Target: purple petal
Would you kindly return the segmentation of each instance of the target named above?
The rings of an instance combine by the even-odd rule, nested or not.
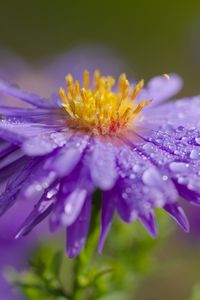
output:
[[[15,145],[21,145],[24,140],[25,139],[23,135],[17,134],[19,133],[14,132],[8,128],[0,128],[0,138],[4,139],[6,141],[10,142]]]
[[[168,74],[169,77],[163,76],[158,76],[153,78],[148,82],[147,87],[143,90],[139,96],[139,99],[144,99],[153,100],[153,104],[156,103],[167,100],[171,98],[175,95],[181,90],[183,83],[182,84],[182,79],[176,74]]]
[[[36,166],[35,167],[29,176],[24,184],[23,188],[19,193],[19,197],[20,197],[27,200],[27,201],[32,200],[36,201],[40,199],[46,190],[48,190],[51,185],[55,182],[57,177],[55,173],[51,171],[44,170],[42,161],[40,161],[40,163]]]
[[[61,225],[67,227],[74,223],[79,215],[82,208],[85,202],[87,195],[87,191],[88,190],[77,187],[74,191],[69,194],[65,195],[61,192],[58,196],[58,202],[56,207],[55,208],[51,218],[50,229],[54,232],[60,224]]]
[[[117,211],[120,217],[124,222],[129,223],[133,222],[137,217],[138,215],[138,213],[134,206],[132,202],[127,201],[121,197],[118,197],[117,205]]]
[[[180,196],[184,197],[185,199],[194,203],[199,204],[200,194],[200,175],[198,171],[200,167],[200,144],[198,144],[200,134],[200,130],[192,127],[193,128],[188,129],[182,126],[176,127],[169,125],[165,125],[152,132],[151,136],[144,136],[144,145],[137,146],[137,150],[141,152],[145,156],[147,160],[152,162],[156,167],[160,169],[161,174],[163,174],[163,181],[172,183],[169,191],[172,191],[172,184],[176,188]]]
[[[98,187],[103,190],[107,190],[111,189],[114,185],[117,179],[117,173],[115,161],[115,152],[114,148],[110,145],[105,144],[97,142],[96,142],[93,149],[91,149],[91,155],[88,160],[89,165],[90,169],[91,178],[92,178],[94,184]]]
[[[148,110],[145,111],[145,113],[146,119],[154,125],[156,124],[159,126],[169,124],[175,127],[182,126],[183,126],[189,129],[193,127],[198,128],[200,129],[199,107],[200,105],[200,97],[198,96],[194,96],[196,97],[192,97],[179,100],[171,102],[155,107],[154,107],[150,105]]]
[[[140,215],[139,218],[140,221],[151,235],[152,237],[156,237],[158,232],[156,219],[153,211],[149,212],[148,214],[144,215]]]
[[[35,160],[29,161],[25,159],[24,160],[23,162],[16,173],[15,169],[15,173],[10,179],[7,183],[7,185],[4,192],[0,195],[0,215],[4,214],[15,202],[16,200],[16,196],[19,191],[22,187],[26,179],[29,175],[33,169],[34,163],[35,165]]]
[[[17,98],[28,103],[40,108],[56,108],[57,106],[58,105],[54,102],[50,100],[46,99],[44,99],[34,94],[29,93],[18,88],[14,85],[12,85],[2,80],[0,80],[0,92],[5,94],[6,95],[12,96]]]
[[[17,147],[12,145],[9,143],[2,141],[0,141],[0,157],[1,159],[5,156],[11,153],[17,149],[18,149]]]
[[[66,244],[67,244],[66,248],[68,258],[73,258],[79,255],[81,251],[85,244],[87,238],[89,227],[90,222],[91,206],[91,197],[87,198],[83,206],[77,219],[76,219],[74,223],[67,227],[67,239]]]
[[[101,220],[100,236],[98,246],[98,252],[101,253],[104,245],[106,238],[111,226],[114,214],[116,204],[115,203],[114,194],[111,193],[113,192],[104,192],[103,194],[102,201]]]
[[[124,146],[119,152],[117,162],[119,170],[120,178],[117,183],[118,193],[118,209],[120,214],[123,219],[129,221],[133,218],[134,219],[137,214],[143,213],[148,213],[152,207],[162,207],[168,202],[175,202],[177,198],[177,193],[175,188],[173,184],[162,172],[159,168],[152,164],[151,160],[144,156],[142,152],[139,151],[139,147],[135,148],[129,148]],[[130,214],[126,213],[129,207]],[[144,150],[141,146],[141,151],[145,151]],[[120,206],[123,206],[121,211]]]
[[[20,237],[28,234],[32,229],[46,218],[51,212],[55,203],[56,199],[54,196],[49,198],[48,196],[51,192],[51,189],[49,192],[45,193],[45,194],[41,199],[35,206],[34,208],[24,222],[21,227],[18,231],[15,237],[16,239]]]
[[[164,207],[164,208],[173,219],[182,227],[184,231],[189,232],[189,223],[186,216],[184,211],[182,207],[181,207],[176,203],[172,203],[174,204],[166,204]]]
[[[46,133],[42,133],[28,139],[25,140],[23,144],[22,148],[25,154],[29,156],[41,156],[50,153],[55,149],[59,147],[61,147],[65,145],[69,138],[68,134],[64,132],[55,132],[57,131],[49,132],[47,131]]]
[[[85,149],[87,145],[88,140],[85,136],[80,138],[75,136],[75,137],[68,141],[67,145],[58,150],[55,154],[54,152],[47,161],[44,167],[45,169],[55,171],[57,175],[62,177],[67,175],[71,173],[80,160]]]
[[[22,151],[20,150],[22,149],[18,149],[12,152],[4,158],[0,160],[0,169],[4,168],[8,166],[14,162],[15,162],[21,158],[25,156],[24,155]]]

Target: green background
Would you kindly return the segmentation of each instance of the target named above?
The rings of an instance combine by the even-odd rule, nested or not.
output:
[[[140,78],[148,78],[156,74],[160,74],[174,71],[181,74],[185,81],[185,92],[199,93],[200,61],[200,1],[196,0],[190,1],[155,1],[142,0],[138,1],[130,0],[119,1],[109,0],[94,1],[88,0],[60,0],[56,1],[50,0],[34,1],[18,0],[20,1],[0,0],[0,39],[1,47],[8,48],[29,59],[36,59],[59,53],[84,44],[98,43],[110,48],[123,58]]]

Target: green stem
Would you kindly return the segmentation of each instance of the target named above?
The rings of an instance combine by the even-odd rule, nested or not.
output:
[[[92,206],[91,219],[89,232],[86,246],[85,247],[80,256],[76,258],[74,265],[74,281],[72,294],[71,299],[74,300],[83,300],[84,298],[84,294],[85,290],[89,284],[90,280],[89,277],[91,262],[94,252],[96,249],[99,233],[99,214],[101,206],[101,192],[97,190],[93,195]]]

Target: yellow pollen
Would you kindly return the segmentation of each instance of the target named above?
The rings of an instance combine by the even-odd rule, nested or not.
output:
[[[59,93],[62,101],[62,105],[68,115],[68,121],[70,126],[82,129],[87,130],[96,135],[108,135],[117,134],[125,128],[129,127],[145,106],[149,105],[151,101],[142,100],[139,104],[136,104],[136,99],[144,85],[144,81],[142,79],[133,89],[132,87],[127,79],[125,74],[120,75],[118,82],[117,88],[113,88],[115,84],[115,79],[111,76],[102,76],[98,70],[94,72],[92,84],[91,84],[89,71],[85,70],[83,76],[83,87],[81,87],[79,81],[75,81],[70,73],[66,77],[66,89],[60,88]]]

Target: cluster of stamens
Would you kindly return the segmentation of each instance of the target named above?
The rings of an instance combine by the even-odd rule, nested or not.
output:
[[[96,135],[116,134],[123,129],[128,127],[141,111],[144,106],[148,105],[151,102],[143,100],[137,106],[135,99],[143,87],[144,83],[142,79],[134,88],[132,88],[125,74],[120,75],[117,87],[115,87],[115,79],[110,76],[101,76],[98,70],[95,71],[93,77],[93,83],[90,82],[90,77],[89,72],[85,69],[83,77],[83,87],[81,87],[79,81],[74,81],[72,75],[68,74],[66,77],[66,89],[60,88],[60,96],[62,100],[62,105],[68,115],[68,121],[72,126],[87,130]]]

